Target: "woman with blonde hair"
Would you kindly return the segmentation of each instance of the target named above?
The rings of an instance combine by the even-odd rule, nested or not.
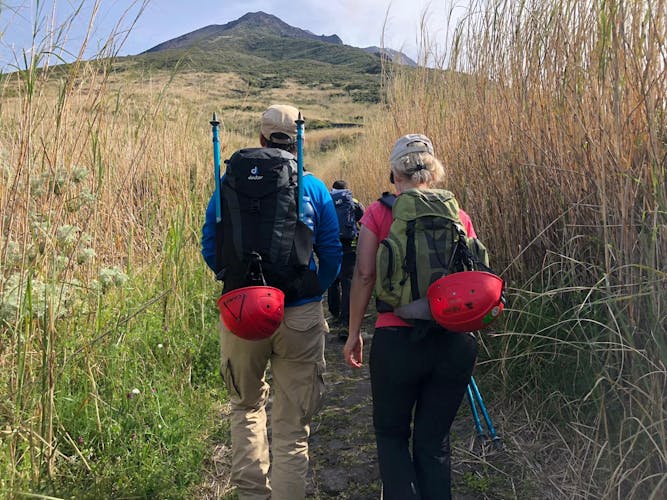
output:
[[[449,431],[471,376],[477,353],[476,341],[473,335],[449,332],[434,323],[417,335],[415,324],[390,311],[378,313],[370,355],[370,368],[373,403],[373,420],[384,500],[406,500],[410,499],[439,500],[451,498]],[[343,351],[346,364],[359,369],[363,358],[363,340],[361,334],[361,323],[373,292],[376,279],[376,257],[380,243],[389,233],[392,222],[392,209],[379,199],[368,207],[362,219],[350,296],[349,336]],[[438,184],[444,177],[443,165],[434,155],[433,145],[428,137],[420,134],[409,134],[398,139],[390,155],[390,178],[398,196],[410,189],[427,190]],[[461,209],[458,216],[469,237],[476,236],[469,216]]]

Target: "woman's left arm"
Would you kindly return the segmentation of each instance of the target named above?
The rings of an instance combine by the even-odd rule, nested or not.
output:
[[[374,233],[362,224],[358,240],[356,260],[350,292],[349,329],[348,339],[343,349],[344,359],[349,366],[357,368],[361,367],[363,355],[363,340],[361,336],[361,324],[372,294],[376,277],[375,259],[379,244],[378,239]]]

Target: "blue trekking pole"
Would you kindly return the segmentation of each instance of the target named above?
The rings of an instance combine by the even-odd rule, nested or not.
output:
[[[297,203],[299,220],[303,222],[304,218],[303,199],[303,152],[304,130],[304,121],[300,112],[296,121],[297,129],[297,162],[298,184],[298,196]]]
[[[503,445],[501,438],[497,434],[482,398],[480,391],[473,376],[472,375],[468,387],[469,391],[472,390],[486,424],[489,430],[489,433],[496,449],[502,449]],[[473,415],[477,411],[473,410]],[[471,405],[474,406],[471,399]],[[479,417],[477,417],[478,421]]]
[[[479,438],[482,443],[486,442],[488,437],[484,431],[481,423],[479,415],[470,384],[468,384],[467,389],[467,394],[468,400],[470,404],[477,433]]]
[[[221,206],[220,199],[221,195],[220,180],[220,154],[219,137],[218,132],[220,123],[217,119],[216,113],[214,112],[210,123],[212,127],[212,133],[214,165],[215,185],[216,222],[221,222]]]

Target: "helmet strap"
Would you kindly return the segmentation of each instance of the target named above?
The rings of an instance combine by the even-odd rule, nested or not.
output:
[[[249,261],[246,273],[246,281],[248,286],[267,286],[266,281],[263,274],[261,263],[262,259],[259,253],[254,251],[251,252]]]

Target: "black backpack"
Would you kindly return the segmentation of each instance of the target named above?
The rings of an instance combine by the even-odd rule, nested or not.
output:
[[[309,227],[299,219],[297,206],[298,186],[297,161],[291,153],[275,148],[248,148],[236,151],[226,163],[226,171],[221,183],[221,211],[222,219],[217,229],[216,256],[219,266],[223,270],[217,277],[224,281],[223,293],[245,286],[266,285],[278,288],[284,292],[286,302],[322,294],[316,273],[308,267],[313,247],[313,235]]]
[[[352,193],[350,189],[332,189],[330,193],[332,197],[336,211],[339,227],[339,237],[341,241],[345,240],[350,241],[354,240],[358,235],[358,229],[355,214],[355,204]]]

